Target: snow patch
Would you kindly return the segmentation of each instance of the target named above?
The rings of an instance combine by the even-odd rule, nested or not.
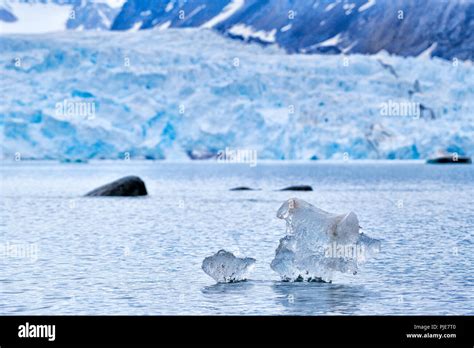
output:
[[[254,30],[251,26],[248,26],[244,24],[236,24],[229,29],[229,33],[233,35],[242,37],[243,39],[248,40],[249,38],[258,39],[264,42],[273,43],[276,41],[276,29],[272,29],[271,31],[266,31],[262,30],[258,31]]]
[[[437,42],[435,42],[432,44],[426,49],[420,53],[417,57],[423,59],[430,59],[434,50],[437,48]]]
[[[223,11],[205,23],[200,27],[205,28],[211,28],[220,23],[231,17],[234,14],[244,5],[245,1],[243,0],[233,0],[225,7],[224,7]]]
[[[343,5],[343,9],[345,10],[345,14],[348,15],[352,13],[352,11],[356,6],[356,4],[352,3],[347,3]]]
[[[367,3],[366,3],[359,7],[358,12],[362,12],[365,11],[370,8],[376,4],[376,0],[368,0]]]
[[[355,41],[348,46],[342,49],[341,51],[344,55],[345,54],[349,53],[352,49],[358,42],[357,40]]]
[[[317,46],[321,47],[332,46],[337,46],[337,45],[340,41],[340,34],[337,34],[337,35],[317,44]]]
[[[172,21],[170,20],[169,20],[165,22],[156,27],[156,29],[160,31],[168,29],[171,25]]]
[[[143,23],[142,21],[139,21],[135,23],[134,24],[129,30],[129,31],[134,32],[135,32],[139,31]]]
[[[174,1],[170,1],[166,6],[165,8],[165,12],[167,13],[173,10],[174,6]]]
[[[285,32],[291,29],[292,28],[292,24],[291,23],[285,26],[280,29],[281,32]]]
[[[110,28],[111,26],[111,20],[100,10],[98,10],[98,13],[101,19],[103,24],[104,24],[106,28]]]
[[[328,12],[335,8],[338,4],[340,2],[336,2],[328,4],[325,8],[325,12]]]
[[[117,9],[122,8],[126,0],[96,0],[93,2],[98,3],[103,3],[107,5],[112,8]]]
[[[49,32],[62,31],[66,30],[66,24],[73,7],[72,5],[58,5],[54,3],[34,3],[12,2],[9,5],[13,14],[19,19],[14,22],[8,22],[0,21],[0,34],[17,33],[45,33]]]

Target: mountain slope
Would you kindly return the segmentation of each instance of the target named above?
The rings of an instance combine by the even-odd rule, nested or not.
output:
[[[434,56],[452,60],[474,60],[474,0],[430,0],[428,6],[425,0],[307,0],[303,1],[287,0],[95,0],[0,0],[0,33],[36,33],[68,30],[132,30],[156,28],[160,29],[193,27],[212,28],[228,37],[265,44],[277,44],[290,53],[315,53],[332,54],[351,53],[374,54],[382,50],[402,56]]]
[[[153,27],[201,27],[220,14],[232,12],[220,20],[211,22],[210,26],[222,33],[233,37],[265,43],[277,43],[289,52],[316,53],[356,53],[373,54],[382,50],[404,56],[416,56],[424,52],[447,59],[474,59],[474,0],[431,0],[428,7],[425,0],[311,0],[305,1],[283,0],[276,1],[264,0],[219,0],[215,1],[195,0],[180,1],[176,0],[127,0],[112,26],[112,30],[127,30],[133,28],[147,29]]]

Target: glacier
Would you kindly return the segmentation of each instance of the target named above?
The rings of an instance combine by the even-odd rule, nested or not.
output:
[[[472,156],[474,148],[474,70],[470,62],[392,56],[383,52],[376,55],[315,55],[289,54],[274,45],[262,46],[228,39],[209,29],[182,28],[163,31],[153,29],[136,32],[64,32],[41,34],[0,35],[0,89],[3,98],[0,108],[2,159],[13,160],[19,155],[22,159],[153,159],[186,160],[190,158],[214,158],[226,148],[256,150],[259,159],[424,159],[439,150]],[[405,114],[401,111],[405,104],[417,105],[419,113]]]
[[[271,268],[279,274],[283,281],[331,281],[334,272],[357,274],[360,265],[379,252],[381,244],[379,240],[373,239],[359,232],[360,227],[358,219],[355,213],[351,212],[339,215],[326,212],[300,199],[292,198],[283,203],[277,213],[277,217],[286,221],[286,236],[281,239],[274,258],[271,263]]]
[[[215,254],[204,259],[202,263],[202,268],[204,272],[218,282],[225,283],[231,283],[245,280],[254,267],[256,260],[248,257],[244,258],[236,257],[232,253],[222,249]]]

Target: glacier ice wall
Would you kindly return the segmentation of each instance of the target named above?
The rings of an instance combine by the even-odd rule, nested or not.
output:
[[[276,47],[263,47],[226,39],[209,30],[187,29],[171,29],[166,31],[152,30],[136,32],[71,32],[35,35],[0,35],[0,88],[2,95],[0,114],[2,157],[10,160],[19,152],[23,158],[46,159],[85,158],[135,158],[176,159],[211,156],[228,147],[257,150],[259,159],[281,159],[398,158],[402,159],[425,158],[438,149],[471,154],[474,149],[474,70],[471,63],[415,58],[403,58],[380,54],[374,56],[354,55],[348,56],[288,55]],[[404,103],[419,104],[420,115],[383,114],[383,106],[400,106]]]

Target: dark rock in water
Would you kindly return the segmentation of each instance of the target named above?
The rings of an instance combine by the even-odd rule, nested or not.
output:
[[[215,152],[206,150],[200,150],[202,151],[196,150],[188,150],[186,152],[189,158],[193,160],[203,160],[215,158],[215,157],[219,155]]]
[[[332,280],[330,280],[326,281],[321,278],[317,277],[308,277],[306,278],[299,274],[297,278],[293,280],[293,282],[302,282],[321,283],[332,283]],[[283,277],[282,282],[292,282],[292,280],[289,278],[284,278]]]
[[[247,191],[256,190],[258,189],[254,189],[249,187],[244,186],[240,186],[240,187],[231,188],[230,191]]]
[[[69,158],[65,158],[60,161],[62,163],[88,163],[88,160],[86,159],[77,158],[73,159]]]
[[[459,157],[453,156],[444,156],[435,158],[431,159],[428,159],[427,162],[429,164],[468,164],[472,163],[472,161],[470,157],[466,157],[460,156]]]
[[[147,191],[144,183],[139,177],[135,176],[127,176],[97,188],[94,190],[86,194],[86,196],[142,196],[147,195]]]
[[[295,186],[290,186],[282,189],[279,191],[313,191],[312,187],[308,185],[297,185]]]

